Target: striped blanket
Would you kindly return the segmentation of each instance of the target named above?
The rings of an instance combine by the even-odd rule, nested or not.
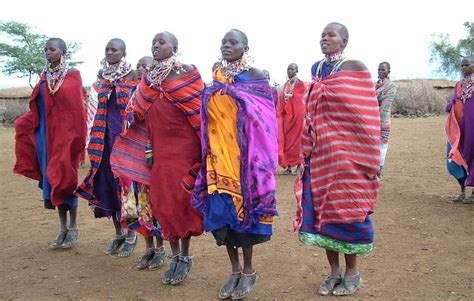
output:
[[[107,104],[111,91],[114,86],[117,97],[117,104],[119,105],[121,115],[124,116],[131,92],[135,86],[136,82],[119,81],[114,83],[104,79],[98,82],[93,84],[90,95],[88,107],[87,121],[88,131],[87,148],[91,164],[90,171],[80,186],[76,190],[76,194],[95,204],[96,200],[93,191],[94,177],[101,163],[104,149],[104,144],[106,128]]]
[[[398,86],[388,78],[383,81],[379,80],[376,84],[376,93],[379,104],[380,115],[381,129],[381,141],[384,143],[388,143],[389,138],[390,134],[391,124],[391,108],[394,101],[396,97],[397,93]]]
[[[307,103],[307,116],[306,123],[302,138],[303,153],[311,158],[310,168],[311,180],[311,187],[317,219],[316,229],[319,230],[322,225],[329,224],[363,222],[374,209],[380,183],[376,176],[379,170],[380,142],[380,125],[378,104],[373,83],[369,72],[356,72],[342,71],[328,76],[321,80],[312,83]],[[302,203],[302,180],[301,176],[296,179],[295,190],[298,204],[297,217],[294,226],[296,232],[301,227],[303,216]]]
[[[129,118],[127,118],[123,133],[116,141],[112,152],[111,159],[112,170],[116,176],[122,177],[126,177],[143,184],[150,185],[151,179],[150,170],[146,163],[146,156],[145,152],[149,135],[145,119],[147,112],[155,101],[168,101],[183,111],[189,122],[195,131],[197,136],[200,137],[200,113],[201,101],[200,99],[203,87],[201,77],[196,67],[192,72],[178,79],[171,81],[164,81],[161,86],[151,88],[148,80],[145,75],[139,84],[128,105]],[[197,172],[201,164],[193,168],[190,175],[184,175],[183,182],[183,186],[188,190],[192,190]]]

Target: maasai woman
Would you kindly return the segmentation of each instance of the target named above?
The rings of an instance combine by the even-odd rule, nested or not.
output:
[[[219,292],[219,298],[241,299],[248,295],[256,281],[257,274],[252,265],[253,246],[271,240],[273,216],[277,214],[276,207],[274,174],[277,162],[277,131],[276,116],[271,87],[262,71],[252,67],[248,52],[249,48],[247,36],[239,30],[234,29],[225,34],[221,45],[222,61],[213,74],[214,81],[212,85],[204,90],[201,114],[201,138],[203,162],[193,195],[193,206],[204,213],[205,231],[212,231],[218,245],[226,246],[231,265],[231,274]],[[239,260],[238,247],[243,249],[243,268]]]
[[[301,243],[324,248],[332,271],[328,278],[319,289],[319,294],[349,295],[354,293],[360,285],[361,279],[356,264],[357,254],[367,254],[373,249],[374,229],[369,215],[373,212],[380,183],[377,177],[379,169],[380,145],[380,126],[378,106],[373,82],[367,69],[360,61],[346,60],[343,51],[348,43],[348,31],[344,25],[337,23],[330,23],[324,29],[320,40],[321,50],[327,56],[312,67],[313,82],[310,87],[307,104],[307,118],[302,140],[305,163],[304,171],[297,180],[295,188],[298,202],[297,218],[295,224]],[[339,253],[343,253],[346,261],[346,270],[342,277],[339,262]]]
[[[462,202],[466,204],[474,204],[474,190],[470,197],[466,198],[465,191],[465,186],[474,186],[474,95],[473,90],[474,68],[474,57],[473,55],[464,58],[461,62],[461,66],[463,79],[456,84],[454,96],[448,104],[446,110],[449,113],[445,128],[448,138],[448,170],[457,180],[461,188],[461,193],[452,200],[455,202]]]
[[[379,179],[381,177],[388,148],[388,142],[390,134],[391,120],[391,108],[396,96],[398,87],[395,83],[391,81],[389,77],[390,73],[390,64],[387,62],[383,62],[379,64],[378,71],[378,80],[376,84],[376,92],[379,106],[381,127],[380,136],[381,136],[380,159],[380,164]]]
[[[133,179],[133,183],[129,181],[128,185],[133,185],[127,188],[129,191],[133,191],[134,200],[139,206],[133,205],[127,208],[122,207],[123,217],[122,222],[128,229],[136,231],[144,236],[146,244],[146,249],[144,255],[139,258],[136,268],[140,270],[147,268],[152,271],[159,268],[163,265],[165,256],[161,228],[157,220],[153,216],[150,199],[149,190],[149,183],[150,177],[149,168],[151,168],[152,153],[146,124],[145,120],[134,120],[133,103],[133,97],[132,97],[127,108],[127,114],[123,131],[121,136],[116,139],[111,157],[111,164],[114,174],[119,177]],[[141,58],[137,64],[137,75],[140,80],[152,68],[153,58],[148,56]],[[154,236],[156,239],[156,245],[155,247]],[[144,180],[141,176],[145,176]]]
[[[302,161],[300,156],[301,152],[301,134],[303,129],[305,112],[304,96],[305,88],[304,82],[298,79],[298,65],[292,62],[287,69],[288,80],[284,85],[278,103],[277,111],[278,129],[279,163],[279,165],[286,169],[283,174],[289,175],[290,174],[297,175],[299,171]],[[295,165],[295,169],[292,173],[291,167]]]
[[[108,42],[105,49],[105,57],[101,63],[103,69],[99,70],[97,82],[93,84],[90,93],[88,112],[88,153],[91,163],[90,171],[75,193],[89,201],[96,218],[111,217],[115,228],[116,235],[113,239],[111,245],[105,250],[106,254],[114,255],[120,252],[119,256],[124,257],[131,255],[136,245],[136,235],[132,230],[126,234],[120,223],[121,217],[121,197],[122,187],[121,182],[112,172],[110,162],[110,155],[116,138],[120,133],[122,129],[123,116],[132,90],[136,84],[136,74],[125,60],[126,52],[126,46],[123,40],[115,38]]]
[[[191,193],[194,186],[195,176],[200,166],[201,157],[200,140],[200,117],[201,95],[204,84],[198,71],[195,66],[183,64],[177,59],[178,41],[172,33],[163,32],[155,35],[152,42],[153,64],[149,72],[143,76],[131,100],[134,116],[136,120],[132,120],[132,125],[144,119],[146,126],[143,136],[149,137],[153,158],[149,171],[142,167],[147,164],[143,155],[134,167],[136,172],[132,179],[147,185],[150,189],[151,207],[153,216],[161,225],[163,238],[170,241],[173,258],[167,270],[162,278],[162,283],[175,285],[184,281],[192,267],[193,259],[189,252],[191,237],[200,235],[203,231],[203,222],[201,214],[191,206]],[[141,139],[142,149],[145,149],[146,139]]]
[[[16,139],[16,161],[14,172],[39,181],[39,187],[42,189],[45,209],[58,209],[60,224],[60,231],[52,243],[51,248],[71,248],[75,243],[79,235],[76,220],[78,202],[74,192],[77,186],[78,169],[81,153],[85,146],[86,135],[82,93],[82,81],[79,71],[68,68],[65,59],[67,46],[61,38],[51,38],[46,42],[44,50],[47,63],[39,82],[33,90],[30,102],[30,111],[19,118],[15,121]],[[68,226],[67,215],[68,210],[70,219]]]

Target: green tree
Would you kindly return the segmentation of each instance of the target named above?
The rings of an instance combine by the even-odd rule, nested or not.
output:
[[[16,75],[20,78],[28,77],[30,86],[33,87],[32,82],[34,76],[40,76],[45,66],[44,49],[44,45],[48,38],[44,34],[35,33],[29,25],[12,21],[0,21],[0,33],[8,42],[0,42],[0,63],[2,66],[2,73],[6,75]],[[67,53],[68,65],[71,68],[83,62],[78,61],[72,61],[71,58],[80,46],[78,42],[67,43],[68,48]]]
[[[437,71],[448,76],[455,76],[459,71],[459,64],[462,57],[474,54],[474,22],[466,22],[462,25],[466,28],[467,37],[458,41],[457,45],[452,45],[449,40],[449,34],[440,34],[436,36],[436,40],[431,42],[430,46],[431,50],[431,55],[430,62],[439,64]]]

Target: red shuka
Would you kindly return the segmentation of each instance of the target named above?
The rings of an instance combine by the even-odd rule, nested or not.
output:
[[[78,176],[78,167],[81,154],[85,146],[86,132],[82,87],[82,81],[79,71],[70,71],[66,76],[59,90],[54,95],[50,95],[47,85],[43,85],[45,90],[43,94],[44,98],[46,122],[46,139],[48,154],[48,161],[46,173],[51,187],[51,203],[56,206],[62,205],[66,196],[72,195],[77,186]],[[39,95],[40,83],[46,80],[44,73],[39,82],[35,87],[32,93],[29,104],[30,110],[15,121],[16,140],[15,151],[17,161],[14,167],[14,172],[23,176],[37,180],[42,179],[36,149],[36,131],[39,126],[39,114],[36,99]]]
[[[277,110],[278,131],[279,165],[285,168],[298,165],[302,163],[301,154],[301,136],[304,124],[305,106],[303,99],[305,91],[305,86],[303,81],[299,80],[295,86],[293,92],[293,96],[285,102],[284,94],[287,83],[284,86],[280,95]]]

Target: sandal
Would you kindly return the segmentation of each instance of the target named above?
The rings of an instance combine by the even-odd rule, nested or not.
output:
[[[291,167],[289,167],[281,174],[284,175],[291,175],[292,174]]]
[[[179,262],[172,279],[170,283],[170,284],[175,285],[179,284],[186,280],[187,276],[189,273],[193,265],[193,257],[191,256],[181,256],[180,254],[179,258]]]
[[[351,277],[344,277],[341,282],[341,283],[336,286],[333,291],[332,294],[336,296],[342,296],[351,295],[355,293],[360,286],[361,284],[361,280],[360,273],[356,275]]]
[[[124,244],[126,239],[124,235],[116,235],[112,240],[112,242],[105,252],[106,254],[111,255],[117,254],[120,247]]]
[[[460,203],[462,202],[466,199],[465,194],[466,193],[458,193],[460,194],[456,194],[455,196],[451,201],[451,202],[456,203]]]
[[[463,204],[474,204],[474,195],[473,193],[470,197],[466,198],[463,200],[462,201]]]
[[[138,240],[136,235],[132,237],[127,237],[120,252],[117,255],[117,256],[122,258],[131,256],[134,250],[137,245]]]
[[[136,267],[139,270],[145,269],[145,268],[149,267],[150,263],[153,258],[155,254],[155,252],[153,248],[147,250],[146,251],[142,257],[138,260]]]
[[[50,246],[51,249],[57,249],[61,247],[65,239],[67,234],[67,230],[61,230],[59,234],[57,235],[53,241]]]
[[[179,254],[176,255],[172,257],[172,261],[165,272],[163,278],[162,276],[161,282],[164,284],[170,284],[172,280],[179,262]]]
[[[332,293],[335,287],[342,282],[343,277],[340,275],[336,277],[331,277],[330,275],[320,287],[319,286],[318,293],[321,295],[326,296]]]
[[[236,272],[238,273],[232,273],[227,280],[223,286],[220,290],[218,295],[219,299],[226,299],[230,297],[238,284],[242,274],[241,272]]]
[[[75,244],[80,234],[78,228],[70,228],[69,230],[68,228],[67,234],[61,246],[63,249],[67,249],[72,248]]]
[[[153,258],[152,258],[148,267],[148,270],[156,270],[162,267],[164,263],[164,260],[166,256],[166,254],[163,247],[162,247],[155,249],[155,252]]]
[[[255,270],[252,274],[248,274],[242,273],[241,277],[238,284],[235,288],[231,296],[232,301],[233,300],[240,300],[244,298],[250,294],[252,289],[255,284],[257,280],[258,276],[256,271]]]

